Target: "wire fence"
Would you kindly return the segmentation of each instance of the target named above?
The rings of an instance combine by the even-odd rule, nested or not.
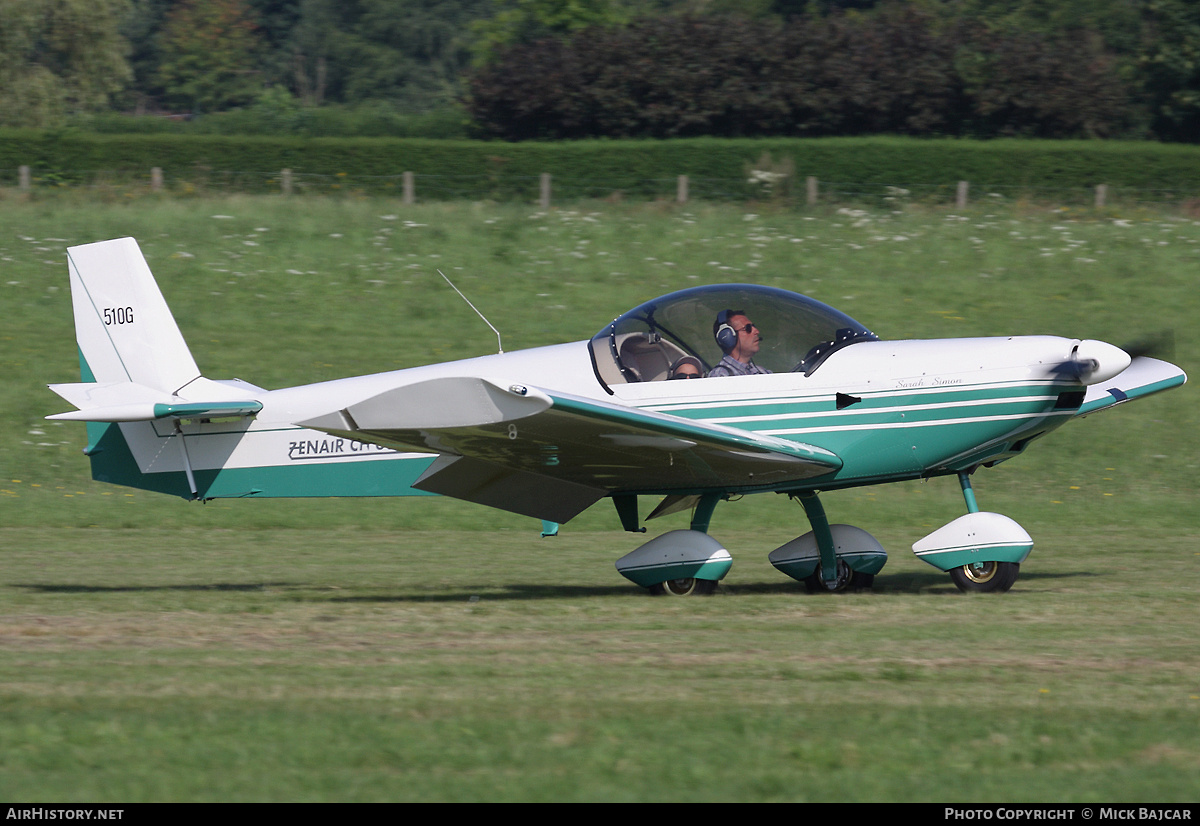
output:
[[[590,200],[633,201],[776,203],[781,206],[850,205],[889,207],[916,205],[963,207],[982,204],[1031,204],[1066,207],[1175,209],[1200,215],[1200,189],[1139,188],[1110,185],[1055,187],[1000,185],[974,185],[966,181],[904,184],[823,180],[816,177],[781,177],[769,181],[684,175],[643,178],[601,179],[544,174],[536,175],[497,174],[452,175],[406,172],[382,175],[328,174],[287,170],[245,171],[193,168],[183,175],[168,175],[158,168],[142,171],[116,170],[81,170],[38,173],[25,167],[0,172],[0,188],[36,197],[58,192],[89,192],[128,198],[155,193],[178,196],[195,196],[240,193],[297,196],[389,197],[408,203],[463,200],[531,203],[546,207]]]

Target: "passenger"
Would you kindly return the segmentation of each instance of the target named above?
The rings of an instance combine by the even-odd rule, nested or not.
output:
[[[762,339],[761,330],[752,323],[742,310],[727,310],[719,312],[713,326],[714,339],[725,355],[722,359],[709,373],[709,377],[737,376],[759,374],[768,374],[772,371],[761,368],[753,362],[753,357],[759,350]]]
[[[683,356],[671,365],[668,375],[668,380],[685,379],[697,379],[703,377],[700,360],[692,356]]]

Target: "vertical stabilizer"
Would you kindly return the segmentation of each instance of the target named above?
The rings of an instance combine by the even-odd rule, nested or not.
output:
[[[172,393],[199,377],[198,368],[138,246],[132,237],[67,248],[77,341],[83,359],[96,383],[129,382]]]
[[[256,417],[271,404],[271,392],[238,380],[213,381],[202,376],[134,238],[124,238],[68,248],[68,263],[83,382],[50,385],[50,389],[78,409],[46,417],[53,420],[87,422],[88,455],[95,480],[180,496],[186,499],[430,495],[411,486],[434,460],[431,454],[407,453],[286,423],[287,407],[262,423]]]

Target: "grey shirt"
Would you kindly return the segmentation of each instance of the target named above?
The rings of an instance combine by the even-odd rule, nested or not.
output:
[[[717,377],[738,376],[760,374],[769,374],[772,372],[758,366],[752,361],[748,363],[740,362],[731,355],[727,355],[708,373],[708,377]]]

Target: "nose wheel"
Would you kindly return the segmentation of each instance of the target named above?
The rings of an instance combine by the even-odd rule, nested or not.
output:
[[[1008,591],[1016,582],[1019,572],[1019,563],[992,561],[966,564],[950,570],[951,579],[960,591],[970,593],[1002,593]]]
[[[1033,540],[1021,526],[1002,514],[980,511],[971,484],[969,471],[958,473],[968,512],[913,544],[913,551],[920,559],[949,574],[958,591],[969,593],[1005,593],[1017,582],[1020,565],[1033,549]]]

